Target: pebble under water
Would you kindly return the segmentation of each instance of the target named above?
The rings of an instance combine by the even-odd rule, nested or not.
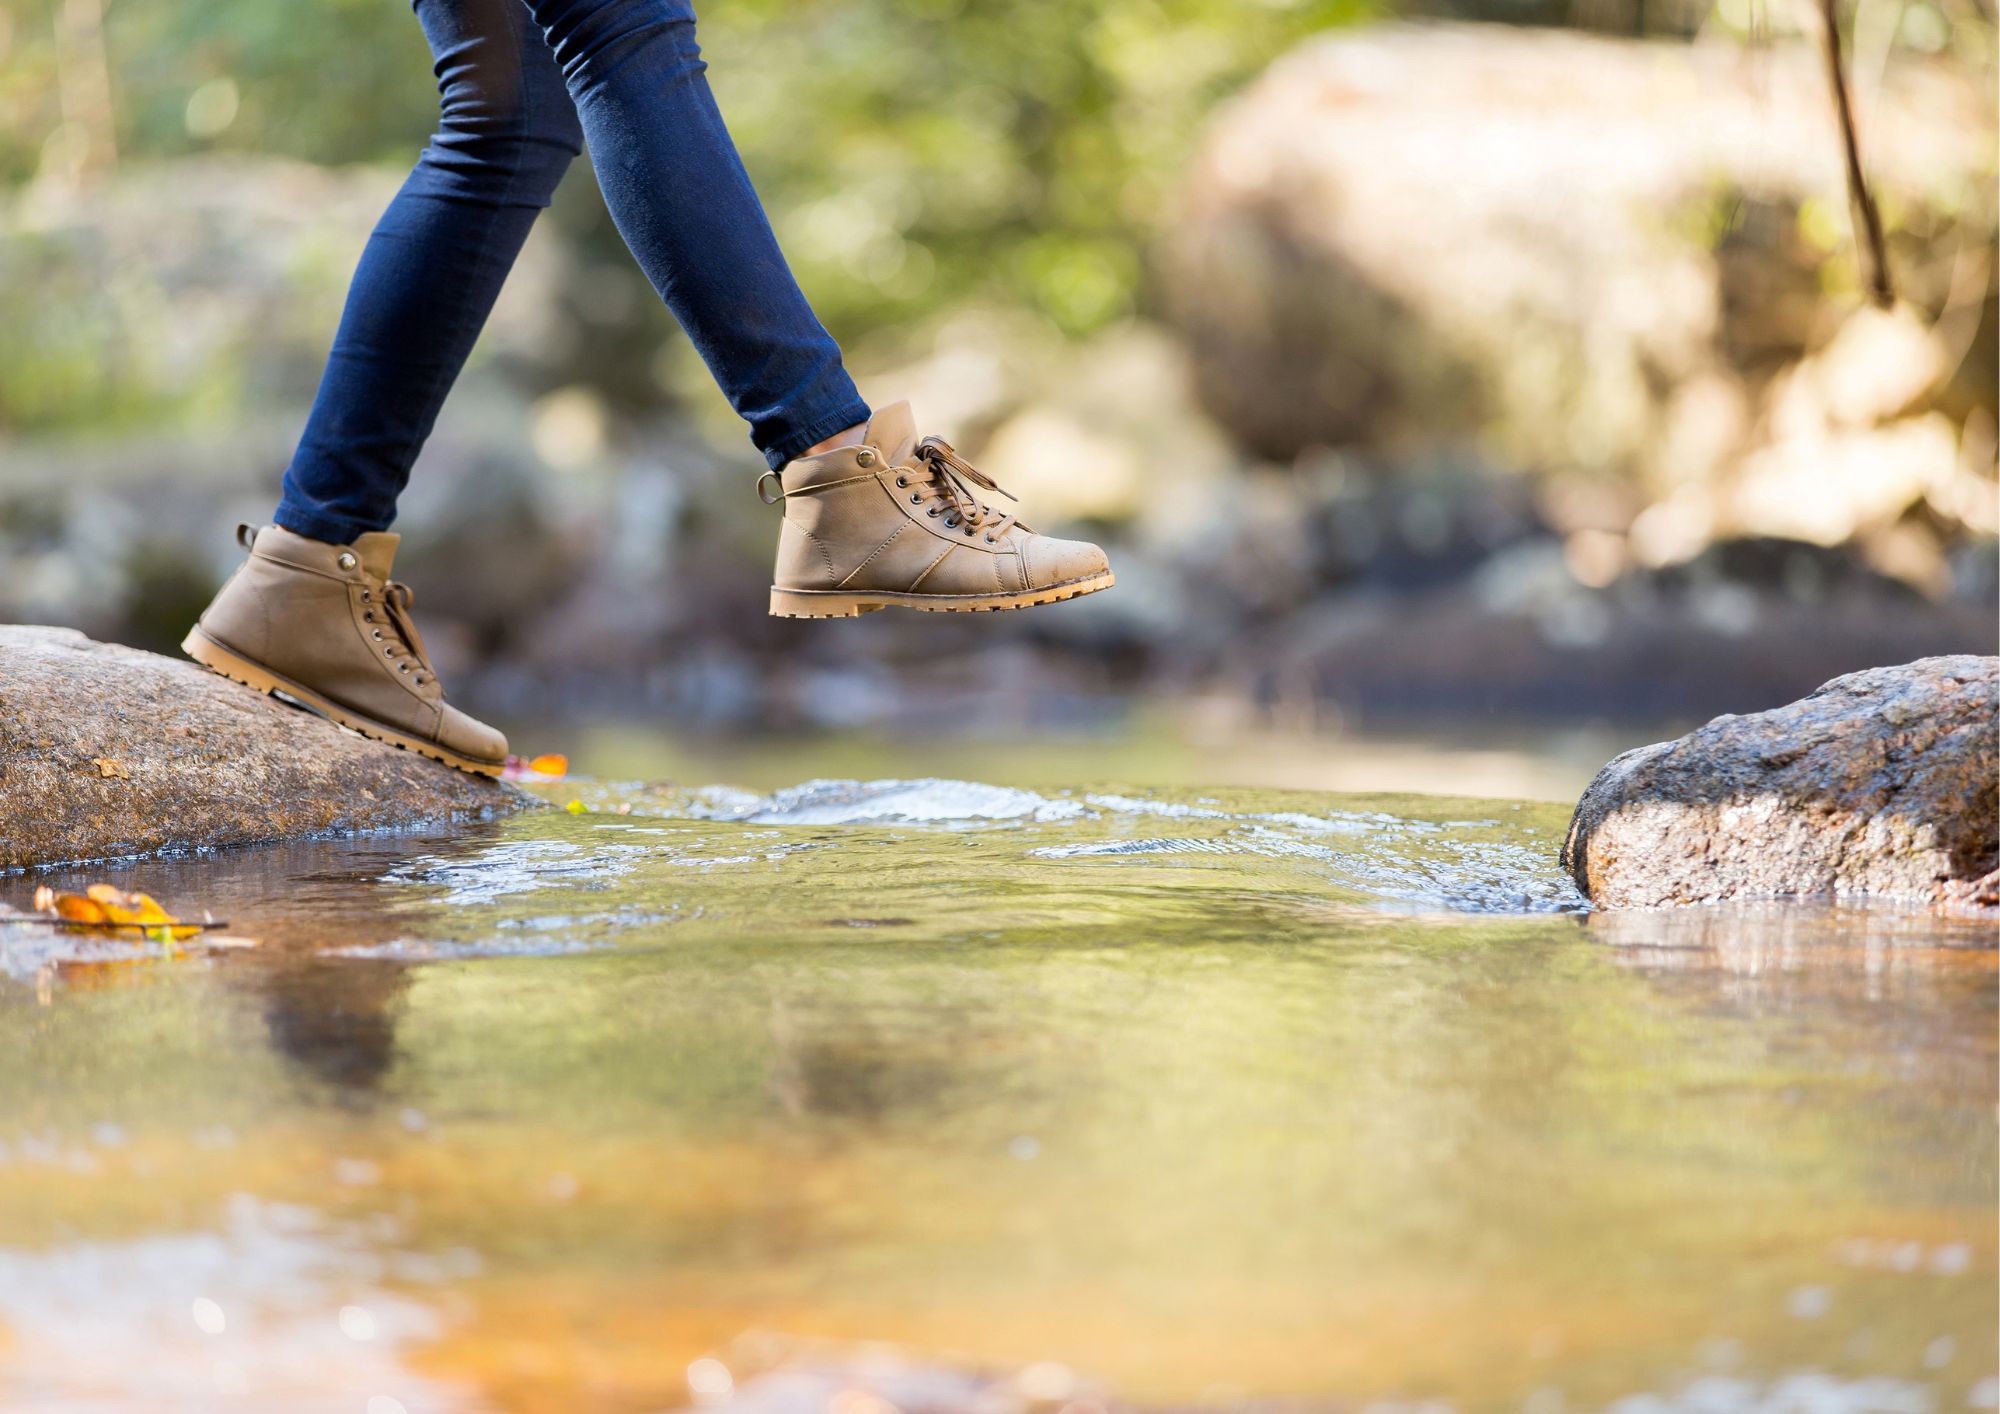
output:
[[[1996,1407],[1996,958],[1991,927],[1890,910],[1786,904],[1595,915],[1554,863],[1567,810],[1520,802],[1247,790],[1026,789],[953,780],[815,781],[773,793],[569,781],[549,789],[557,808],[494,824],[0,880],[0,903],[104,878],[260,943],[213,956],[16,926],[0,935],[0,1408],[46,1411],[648,1411],[697,1405],[783,1414],[1156,1409],[1921,1414]]]

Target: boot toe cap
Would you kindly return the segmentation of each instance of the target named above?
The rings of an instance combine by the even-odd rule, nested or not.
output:
[[[507,742],[503,733],[448,704],[443,705],[436,738],[440,745],[463,756],[496,764],[504,763],[507,753]]]
[[[1109,573],[1110,567],[1106,553],[1094,543],[1036,536],[1030,552],[1031,577],[1035,587],[1043,587],[1093,578]]]

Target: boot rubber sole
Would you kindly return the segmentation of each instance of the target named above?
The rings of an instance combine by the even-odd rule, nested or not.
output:
[[[308,688],[222,646],[196,626],[183,641],[182,650],[202,666],[222,676],[267,695],[281,695],[305,709],[368,737],[424,756],[461,771],[494,778],[500,777],[506,763],[464,756],[433,742],[424,740],[343,707]]]
[[[1020,609],[1067,600],[1111,588],[1115,583],[1115,574],[1110,572],[1022,592],[973,595],[948,595],[890,591],[796,590],[771,587],[770,616],[800,619],[846,618],[893,607],[928,612],[988,612]]]

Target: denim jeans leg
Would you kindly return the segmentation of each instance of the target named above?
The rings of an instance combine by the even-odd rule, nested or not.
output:
[[[676,317],[772,467],[779,467],[805,448],[870,416],[844,366],[839,348],[812,311],[790,271],[710,91],[689,0],[523,0],[540,26],[570,89],[602,192],[619,231],[652,284]]]
[[[415,0],[414,9],[434,56],[441,103],[440,126],[366,244],[307,425],[287,471],[276,520],[293,532],[340,544],[389,525],[411,467],[529,232],[581,145],[581,132],[562,76],[520,0]]]

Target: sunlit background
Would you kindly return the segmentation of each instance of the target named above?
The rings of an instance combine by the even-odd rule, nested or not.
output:
[[[885,614],[836,625],[771,621],[763,610],[776,523],[750,489],[761,462],[618,240],[583,163],[540,225],[414,477],[399,565],[455,699],[561,747],[587,723],[638,721],[679,731],[971,732],[1046,742],[1135,725],[1184,747],[1358,733],[1371,740],[1578,741],[1575,771],[1484,781],[1500,793],[1561,794],[1606,740],[1786,700],[1849,668],[1995,646],[1994,24],[1973,0],[1868,0],[1843,11],[1864,159],[1886,222],[1895,307],[1868,304],[1814,8],[1740,1],[1552,0],[1406,12],[1367,0],[1052,0],[1006,5],[937,0],[735,0],[701,21],[714,84],[801,279],[875,401],[902,397],[1028,505],[1031,524],[1103,537],[1121,576],[1115,594],[977,623]],[[398,0],[6,0],[0,46],[0,620],[57,623],[168,652],[236,557],[233,523],[267,518],[364,237],[430,130],[436,101],[419,28]]]
[[[620,244],[582,163],[540,225],[414,477],[398,566],[455,700],[576,769],[514,820],[39,874],[70,892],[107,878],[228,926],[209,953],[10,926],[0,948],[0,1406],[145,1414],[648,1414],[693,1406],[788,1414],[1121,1414],[1149,1410],[1644,1414],[1997,1410],[1994,960],[1990,924],[1836,906],[1586,914],[1555,856],[1574,794],[1608,755],[1715,713],[1775,706],[1850,668],[1995,647],[1995,63],[1991,0],[1860,0],[1839,15],[1896,301],[1869,301],[1816,9],[1747,0],[1483,0],[1419,12],[1361,0],[728,0],[701,21],[714,83],[798,273],[875,401],[905,398],[1053,529],[1103,538],[1118,589],[1027,614],[778,622],[765,614],[776,515],[752,494],[762,463]],[[239,553],[233,524],[268,518],[362,243],[434,122],[430,61],[405,0],[0,0],[0,621],[54,623],[169,653]]]

